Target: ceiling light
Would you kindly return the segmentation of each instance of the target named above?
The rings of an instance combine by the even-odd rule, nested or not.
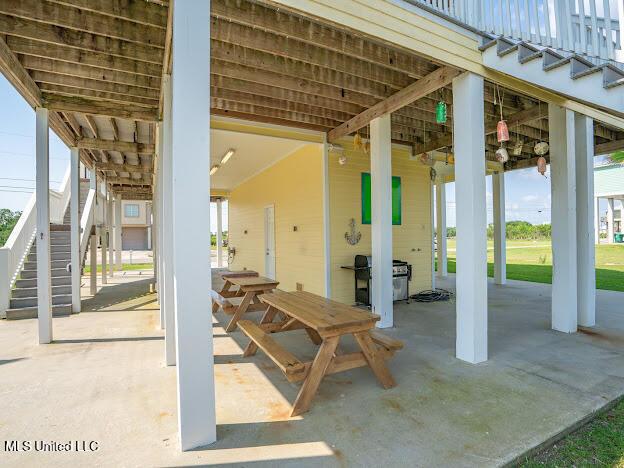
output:
[[[234,149],[229,149],[222,158],[221,160],[221,164],[224,164],[234,155],[235,151]]]
[[[210,175],[214,175],[217,171],[219,169],[219,165],[213,165],[210,170]]]

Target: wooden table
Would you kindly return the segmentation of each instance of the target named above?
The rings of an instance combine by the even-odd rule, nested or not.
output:
[[[307,411],[324,375],[340,372],[363,366],[369,366],[383,387],[388,388],[395,386],[395,382],[384,361],[403,346],[402,342],[388,337],[374,330],[375,322],[381,318],[363,310],[352,307],[306,292],[298,292],[264,294],[259,298],[268,307],[259,325],[247,320],[238,321],[238,326],[252,340],[244,351],[244,356],[251,356],[260,348],[276,363],[290,381],[304,381],[293,407],[291,416],[296,416]],[[295,329],[304,329],[315,344],[321,344],[313,362],[302,362],[271,338],[270,333],[282,332]],[[337,347],[341,336],[352,334],[360,348],[360,352],[344,354],[337,354]],[[286,317],[277,322],[273,320],[281,315]]]
[[[220,293],[223,298],[242,297],[242,301],[238,306],[230,305],[230,309],[227,311],[223,304],[219,304],[215,301],[213,305],[213,314],[215,311],[215,305],[222,305],[224,311],[233,315],[226,328],[227,333],[235,330],[238,322],[245,313],[260,310],[266,310],[267,306],[262,304],[258,299],[258,295],[271,292],[278,286],[279,282],[259,275],[253,271],[254,275],[234,275],[226,273],[223,276],[226,281]],[[229,288],[233,286],[238,286],[237,290],[233,291]]]

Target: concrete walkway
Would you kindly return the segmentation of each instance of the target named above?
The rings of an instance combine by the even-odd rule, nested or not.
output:
[[[454,303],[396,305],[396,328],[386,332],[405,341],[406,346],[389,364],[399,386],[389,390],[382,390],[368,369],[358,369],[325,378],[310,412],[296,418],[287,417],[300,385],[290,384],[263,354],[243,359],[242,350],[247,341],[238,331],[227,335],[223,328],[227,318],[219,313],[214,325],[217,393],[218,443],[203,450],[179,453],[176,440],[176,399],[175,368],[163,367],[164,348],[155,294],[149,294],[147,272],[117,275],[95,298],[84,300],[87,312],[55,320],[55,344],[36,345],[36,320],[0,321],[0,444],[7,440],[98,441],[97,452],[61,453],[2,453],[2,466],[68,465],[117,466],[162,466],[207,464],[241,466],[424,466],[495,466],[503,464],[624,393],[624,293],[598,291],[598,328],[569,336],[549,330],[549,285],[513,282],[504,287],[490,285],[490,361],[474,366],[454,359]],[[301,358],[311,358],[316,351],[304,334],[297,331],[276,336],[278,340]],[[346,341],[341,348],[347,352],[354,344]],[[443,285],[452,288],[452,277]]]

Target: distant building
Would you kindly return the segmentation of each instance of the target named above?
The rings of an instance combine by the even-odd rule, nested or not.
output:
[[[605,225],[607,234],[606,236],[608,244],[614,242],[614,235],[623,231],[622,215],[623,213],[622,205],[624,200],[624,165],[617,163],[610,163],[594,167],[594,190],[596,201],[596,227],[597,235]],[[607,209],[606,214],[599,211],[599,199],[604,197],[607,201]]]
[[[151,250],[152,246],[151,232],[152,228],[152,206],[151,202],[142,200],[122,200],[122,250]]]

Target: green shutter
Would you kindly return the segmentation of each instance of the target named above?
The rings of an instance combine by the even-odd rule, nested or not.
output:
[[[370,173],[361,173],[361,195],[362,217],[362,224],[371,224],[372,219],[371,198],[371,177]],[[392,176],[392,225],[401,225],[402,221],[401,196],[401,178],[397,176]]]

